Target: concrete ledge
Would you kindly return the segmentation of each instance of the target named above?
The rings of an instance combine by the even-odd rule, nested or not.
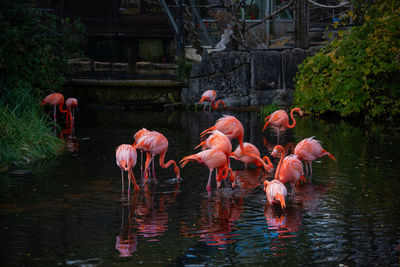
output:
[[[123,87],[125,86],[146,87],[176,87],[185,86],[184,82],[173,80],[110,80],[88,79],[71,79],[68,83],[72,85],[93,86],[119,86]]]

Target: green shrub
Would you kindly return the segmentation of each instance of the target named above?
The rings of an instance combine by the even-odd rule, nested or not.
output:
[[[394,0],[387,1],[379,0],[367,8],[363,17],[364,21],[362,25],[353,27],[346,31],[339,32],[339,37],[312,57],[308,58],[300,65],[296,78],[295,105],[302,107],[305,111],[320,114],[331,111],[336,112],[343,116],[358,115],[362,114],[367,118],[385,118],[400,117],[400,82],[399,73],[400,67],[398,59],[400,51],[400,4]]]
[[[54,136],[52,132],[49,118],[38,105],[47,93],[58,91],[65,81],[65,73],[67,69],[67,58],[78,56],[83,39],[83,26],[77,21],[72,21],[58,18],[54,15],[35,8],[31,4],[16,0],[1,0],[0,5],[0,137],[0,167],[3,168],[21,164],[45,157],[58,154],[62,151],[63,141]]]

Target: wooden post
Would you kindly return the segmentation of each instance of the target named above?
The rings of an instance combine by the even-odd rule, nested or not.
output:
[[[296,0],[295,9],[295,46],[299,48],[308,48],[309,44],[308,43],[308,28],[309,14],[308,1],[306,0]]]

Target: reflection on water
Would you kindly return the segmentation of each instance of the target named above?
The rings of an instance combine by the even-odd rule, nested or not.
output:
[[[218,191],[214,185],[210,196],[205,189],[209,171],[198,163],[181,170],[182,180],[178,183],[171,171],[156,166],[157,182],[142,183],[140,192],[131,193],[125,200],[121,200],[121,186],[120,171],[115,165],[115,148],[120,144],[133,142],[133,134],[142,128],[154,129],[167,137],[169,142],[168,158],[176,160],[193,153],[193,149],[200,141],[199,133],[214,124],[223,114],[235,115],[242,123],[245,130],[245,141],[254,144],[262,155],[269,155],[276,144],[276,137],[269,128],[262,134],[263,121],[257,113],[218,111],[209,114],[198,112],[107,111],[97,112],[81,112],[75,126],[64,129],[61,134],[69,147],[63,157],[53,160],[39,161],[30,167],[35,174],[27,179],[16,179],[4,174],[0,175],[0,205],[2,246],[2,260],[5,266],[86,265],[104,266],[117,265],[230,265],[340,265],[358,265],[395,266],[399,264],[400,224],[400,182],[399,129],[386,126],[351,126],[342,121],[329,122],[302,117],[294,129],[289,129],[282,134],[279,141],[288,153],[293,153],[294,146],[305,137],[315,136],[339,161],[321,158],[313,163],[313,182],[299,186],[293,200],[289,195],[286,210],[268,205],[261,185],[264,180],[273,180],[273,175],[253,166],[244,171],[242,162],[230,161],[237,180],[235,189],[225,183]],[[140,163],[134,169],[135,177],[140,177]],[[273,160],[274,168],[279,161]]]

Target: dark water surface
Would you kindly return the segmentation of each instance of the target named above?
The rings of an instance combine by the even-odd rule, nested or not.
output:
[[[258,147],[262,155],[269,155],[277,139],[270,130],[261,134],[262,120],[257,113],[218,112],[211,114],[184,111],[171,113],[147,111],[79,112],[75,132],[77,138],[69,141],[68,151],[61,158],[41,161],[30,167],[35,175],[26,179],[9,177],[6,173],[0,175],[1,255],[2,266],[103,266],[168,265],[172,266],[193,265],[283,265],[320,266],[355,265],[399,266],[400,222],[400,129],[391,126],[355,127],[340,121],[330,122],[303,117],[294,129],[287,131],[280,141],[290,150],[302,139],[313,136],[322,141],[323,146],[337,158],[337,162],[325,157],[314,162],[312,182],[301,186],[294,200],[288,198],[286,210],[269,206],[261,186],[262,180],[272,179],[272,175],[252,167],[247,171],[241,162],[231,161],[237,177],[237,187],[232,189],[229,182],[223,183],[222,188],[217,191],[213,175],[211,197],[205,191],[209,169],[197,163],[190,163],[181,170],[182,180],[178,183],[171,168],[162,170],[156,163],[157,183],[142,184],[140,193],[131,193],[129,201],[121,200],[121,173],[115,162],[115,148],[122,143],[132,143],[134,133],[143,127],[163,133],[170,140],[166,159],[180,160],[184,156],[199,152],[193,149],[199,142],[199,132],[209,127],[223,114],[234,114],[245,126],[245,139]],[[137,181],[141,182],[139,161],[134,171]]]

